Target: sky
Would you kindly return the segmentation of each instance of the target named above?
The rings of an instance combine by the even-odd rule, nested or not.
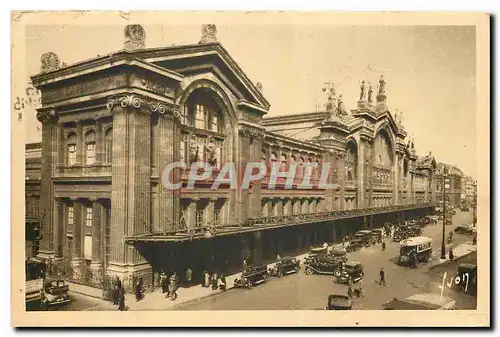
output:
[[[361,80],[371,82],[375,92],[381,73],[386,79],[387,105],[392,112],[396,109],[403,112],[403,121],[409,136],[414,137],[417,154],[422,155],[432,152],[438,162],[456,165],[467,175],[477,178],[476,157],[476,63],[475,30],[473,26],[353,26],[289,25],[217,25],[217,38],[252,81],[262,83],[265,97],[272,104],[268,116],[274,116],[315,111],[316,101],[321,97],[323,82],[334,81],[338,95],[342,94],[347,108],[355,109]],[[30,26],[26,34],[27,72],[30,76],[39,72],[41,54],[53,50],[62,62],[70,64],[122,49],[124,26],[113,25],[105,26],[72,25],[68,26]],[[198,43],[201,33],[201,25],[144,25],[146,32],[146,48]],[[33,108],[25,108],[26,143],[39,141],[41,137]]]

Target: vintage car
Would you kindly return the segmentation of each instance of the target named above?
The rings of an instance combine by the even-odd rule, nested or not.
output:
[[[268,269],[268,272],[270,276],[274,276],[281,277],[285,275],[298,272],[300,269],[300,261],[294,257],[286,257],[276,262],[274,267]]]
[[[347,251],[342,244],[339,244],[331,246],[330,255],[335,258],[342,260],[345,262],[347,261]]]
[[[383,237],[383,229],[379,228],[377,229],[373,229],[372,232],[372,243],[380,243],[382,241]]]
[[[412,237],[408,239],[404,240],[400,242],[400,253],[398,261],[398,265],[410,265],[411,259],[411,255],[416,252],[417,262],[427,262],[431,256],[432,252],[432,244],[433,240],[428,237],[418,236],[420,237]]]
[[[349,252],[353,252],[358,250],[364,247],[364,241],[359,237],[355,237],[349,241],[346,247],[346,251]]]
[[[334,294],[332,294],[328,296],[328,302],[327,306],[324,310],[351,310],[352,308],[352,301],[350,297],[346,295]]]
[[[384,310],[454,310],[456,302],[451,298],[438,294],[430,293],[421,293],[403,299],[399,299],[395,298],[392,300],[387,302],[382,306]]]
[[[43,298],[43,279],[39,278],[40,279],[27,280],[25,290],[25,297],[26,311],[34,311],[41,310],[42,306]]]
[[[340,275],[335,275],[336,277],[335,281],[338,283],[345,284],[349,283],[349,280],[352,280],[353,283],[360,281],[364,276],[362,263],[351,261],[347,261],[349,262],[344,263]]]
[[[463,263],[459,265],[457,271],[457,275],[454,280],[453,284],[456,291],[460,291],[468,294],[476,296],[477,292],[477,264],[469,264]]]
[[[356,231],[355,237],[360,239],[364,247],[370,246],[372,243],[372,231],[370,230],[362,230],[357,232]]]
[[[454,230],[455,233],[458,234],[473,235],[475,231],[475,229],[473,226],[469,225],[458,225]]]
[[[46,278],[43,283],[43,295],[42,308],[49,310],[54,307],[58,307],[67,304],[71,302],[71,299],[68,293],[69,291],[69,286],[64,279],[58,278]]]
[[[417,224],[413,225],[409,225],[408,228],[409,237],[420,236],[422,234],[422,230],[420,226]]]
[[[267,282],[269,276],[268,272],[267,265],[253,264],[245,267],[242,273],[241,278],[236,278],[234,281],[234,288],[246,288],[250,289],[254,285]]]
[[[343,259],[330,256],[319,256],[305,261],[305,271],[307,275],[317,274],[336,275],[336,276],[341,274],[342,266],[344,263]]]

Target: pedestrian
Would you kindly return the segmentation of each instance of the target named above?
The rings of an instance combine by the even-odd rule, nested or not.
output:
[[[191,284],[192,280],[192,270],[189,268],[187,268],[186,273],[186,284],[188,288]]]
[[[213,273],[211,281],[212,285],[212,289],[213,291],[217,290],[218,286],[218,278],[217,273],[215,270],[214,273]]]
[[[177,292],[176,294],[178,283],[178,278],[176,274],[176,272],[174,272],[170,278],[169,293],[171,300],[174,301],[177,297]]]
[[[281,257],[279,253],[278,252],[276,259],[278,262],[281,261]]]
[[[243,262],[243,266],[245,269],[248,265],[247,259],[244,259]]]
[[[350,298],[354,297],[353,296],[353,288],[351,284],[349,284],[348,287],[347,293]]]
[[[162,271],[160,275],[160,284],[162,291],[163,294],[168,292],[168,279],[165,273],[165,272]]]
[[[219,278],[219,289],[223,291],[226,291],[226,280],[223,274],[221,274]]]
[[[382,285],[383,283],[384,287],[386,285],[385,276],[385,272],[383,268],[381,268],[380,271],[380,280],[379,284]]]
[[[202,285],[204,287],[209,287],[210,280],[210,276],[208,272],[208,271],[205,270],[204,273],[204,281]]]
[[[382,242],[382,251],[385,251],[386,247],[386,243],[384,242]]]
[[[135,288],[135,292],[136,302],[140,301],[143,297],[142,288],[143,281],[141,276],[136,282]]]
[[[364,283],[363,282],[363,278],[362,278],[358,281],[357,285],[358,289],[357,287],[357,293],[358,297],[364,297],[364,291],[363,287]]]
[[[476,245],[477,243],[477,235],[478,234],[474,233],[472,241],[473,245]]]
[[[118,302],[119,308],[117,308],[121,311],[125,311],[125,291],[123,287],[121,286],[119,290],[118,298]]]
[[[454,256],[453,251],[451,248],[449,251],[449,257],[450,261],[453,261],[454,260]]]
[[[117,275],[114,282],[114,304],[117,305],[119,304],[119,300],[120,292],[122,288],[122,284],[120,279]]]

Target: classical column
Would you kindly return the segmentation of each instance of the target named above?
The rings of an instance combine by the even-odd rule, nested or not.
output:
[[[57,128],[58,116],[55,110],[42,108],[37,110],[37,119],[42,123],[41,169],[40,195],[44,196],[41,198],[39,207],[41,216],[41,232],[42,238],[38,255],[40,258],[44,259],[52,257],[54,253],[54,243],[53,239],[54,231],[53,226],[54,218],[53,205],[54,191],[52,179],[55,173],[56,168],[58,136]]]
[[[399,202],[399,185],[400,187],[399,180],[399,169],[400,153],[394,151],[393,156],[394,159],[393,164],[393,181],[392,188],[393,186],[392,200],[392,204],[396,206]]]
[[[186,221],[188,225],[189,228],[193,228],[197,227],[197,218],[196,220],[197,213],[196,215],[197,209],[197,203],[201,200],[197,198],[193,198],[188,201],[188,205],[186,209]]]
[[[92,203],[92,252],[91,265],[90,267],[93,272],[100,272],[102,268],[102,243],[101,241],[103,224],[102,220],[103,214],[102,210],[103,208],[102,204],[95,198],[89,199]]]
[[[60,198],[54,198],[53,208],[54,230],[54,240],[55,258],[62,258],[63,254],[64,240],[64,231],[63,210],[62,203]]]
[[[114,99],[110,99],[107,106],[113,113],[113,142],[111,208],[110,251],[111,249],[109,268],[114,274],[126,274],[125,266],[130,263],[133,265],[140,262],[141,258],[139,254],[128,250],[125,240],[125,236],[133,236],[149,232],[151,211],[151,173],[150,162],[151,158],[150,151],[150,109],[154,107],[135,95],[130,95]]]
[[[57,137],[58,141],[57,146],[57,164],[61,166],[65,164],[66,152],[67,151],[66,144],[66,139],[64,129],[64,124],[60,123],[58,124],[57,125]]]
[[[74,201],[74,214],[73,229],[72,252],[72,259],[71,263],[73,271],[73,279],[79,279],[83,276],[81,272],[81,268],[83,261],[83,252],[82,248],[83,240],[83,205],[75,198],[70,198]]]
[[[205,209],[205,218],[208,224],[212,223],[214,221],[215,203],[217,199],[215,198],[210,198],[208,201],[208,203]]]
[[[102,120],[101,118],[97,118],[95,119],[96,125],[95,123],[96,133],[96,144],[95,163],[98,164],[102,164],[104,161],[105,144],[103,131],[102,124]]]
[[[365,180],[367,173],[365,170],[365,146],[365,142],[363,138],[360,138],[359,145],[358,143],[357,170],[357,208],[362,208],[369,206],[365,204]]]
[[[76,144],[76,163],[77,165],[81,165],[85,164],[85,156],[84,158],[85,152],[85,146],[84,141],[85,141],[83,133],[83,127],[81,121],[77,120],[76,131],[76,135],[77,139]]]

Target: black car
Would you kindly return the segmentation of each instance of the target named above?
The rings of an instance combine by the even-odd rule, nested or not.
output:
[[[334,276],[340,275],[342,269],[343,263],[343,259],[334,257],[327,256],[321,257],[319,256],[314,258],[310,259],[305,262],[305,271],[307,275],[319,274],[336,275]]]
[[[298,260],[294,257],[286,257],[276,262],[275,266],[271,268],[269,268],[268,272],[270,276],[276,276],[281,277],[285,275],[298,272],[300,269],[300,261]]]
[[[364,276],[363,270],[363,266],[362,264],[358,262],[349,261],[344,264],[341,272],[339,275],[335,275],[336,277],[336,281],[337,283],[341,283],[348,284],[351,279],[353,283],[361,280]]]
[[[266,265],[255,264],[245,267],[242,273],[241,278],[236,278],[234,281],[234,288],[241,287],[250,288],[254,285],[262,283],[267,282],[269,276],[268,271]]]
[[[325,310],[351,310],[352,308],[352,301],[350,297],[346,295],[333,294],[328,296],[328,304]]]
[[[473,228],[467,225],[460,225],[454,229],[454,232],[457,234],[461,234],[472,235],[474,232]]]

